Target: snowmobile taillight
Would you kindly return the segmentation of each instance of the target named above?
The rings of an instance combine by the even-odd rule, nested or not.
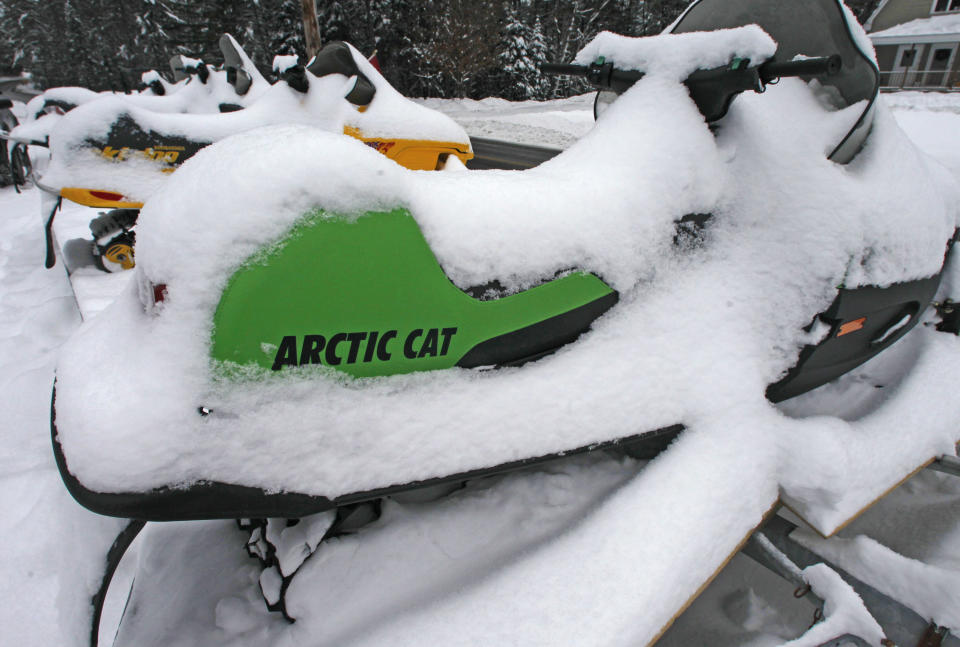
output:
[[[167,289],[166,284],[152,282],[140,272],[137,279],[138,293],[140,300],[144,307],[145,312],[150,315],[157,315],[160,310],[160,305],[165,301]]]
[[[153,304],[154,306],[159,303],[161,303],[165,300],[167,285],[160,283],[162,284],[152,284],[152,290]]]
[[[116,202],[124,201],[124,195],[112,192],[91,190],[90,195],[99,199]]]

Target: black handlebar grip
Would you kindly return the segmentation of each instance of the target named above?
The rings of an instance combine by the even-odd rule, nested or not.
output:
[[[803,76],[833,76],[840,72],[842,65],[842,58],[835,54],[827,57],[814,58],[782,62],[770,61],[760,66],[760,75],[764,82],[768,82],[777,78]]]
[[[588,66],[554,63],[545,63],[541,65],[541,71],[546,74],[583,76],[586,76],[588,70]]]

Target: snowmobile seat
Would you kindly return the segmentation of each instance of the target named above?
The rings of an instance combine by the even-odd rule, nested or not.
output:
[[[672,34],[733,28],[753,24],[761,24],[778,45],[776,61],[789,61],[800,58],[840,55],[843,65],[838,74],[817,78],[834,108],[843,109],[861,102],[867,102],[857,120],[829,156],[832,161],[843,164],[849,162],[859,151],[869,133],[873,118],[875,101],[879,91],[879,72],[874,62],[858,43],[849,23],[850,18],[837,0],[812,0],[802,3],[791,0],[699,0],[692,4],[674,25]]]
[[[355,86],[345,98],[356,106],[365,106],[371,104],[376,91],[375,87],[359,68],[348,45],[341,41],[331,41],[311,60],[306,69],[316,76],[320,77],[330,74],[341,74],[349,78],[353,76],[357,78]]]

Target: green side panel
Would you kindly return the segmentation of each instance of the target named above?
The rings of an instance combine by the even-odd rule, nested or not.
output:
[[[253,256],[230,278],[214,317],[212,357],[216,360],[277,370],[291,366],[319,363],[358,377],[387,375],[453,367],[462,356],[479,343],[556,316],[610,294],[613,290],[594,275],[577,272],[502,299],[482,301],[470,296],[449,282],[409,211],[400,208],[389,212],[371,212],[353,220],[320,212],[309,214],[279,243]]]

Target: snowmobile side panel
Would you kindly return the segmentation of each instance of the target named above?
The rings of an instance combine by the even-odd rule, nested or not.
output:
[[[368,137],[356,127],[344,126],[344,134],[358,139],[370,147],[408,169],[415,170],[437,170],[448,155],[452,155],[460,159],[464,163],[473,158],[473,154],[466,145],[457,143],[425,140],[399,139]]]
[[[767,388],[767,398],[773,402],[780,402],[827,383],[867,361],[905,335],[919,321],[921,313],[932,300],[939,285],[941,273],[928,278],[896,284],[884,288],[871,286],[852,289],[840,289],[834,303],[817,318],[831,327],[825,339],[814,345],[807,345],[801,351],[797,363],[784,378]]]
[[[299,518],[341,506],[369,501],[403,492],[490,476],[562,459],[568,456],[617,447],[632,457],[650,459],[662,452],[685,428],[680,424],[541,456],[527,458],[456,474],[349,494],[334,498],[291,492],[267,492],[259,488],[219,482],[201,482],[181,487],[164,487],[145,492],[99,492],[86,488],[69,470],[57,435],[56,418],[56,388],[54,384],[51,403],[51,437],[56,464],[66,488],[78,503],[89,510],[106,516],[153,521],[178,521],[268,517]]]
[[[164,135],[152,130],[146,130],[127,114],[123,114],[113,125],[105,141],[86,140],[88,144],[100,151],[101,155],[109,159],[122,161],[131,155],[138,154],[163,165],[162,172],[171,172],[186,160],[211,143],[207,141],[194,141],[184,137]]]
[[[108,191],[88,189],[76,187],[65,187],[58,192],[60,196],[83,206],[105,208],[131,208],[138,209],[143,206],[141,202],[130,200],[121,194]]]
[[[501,365],[547,352],[573,340],[617,300],[616,292],[591,273],[575,272],[504,298],[483,301],[472,297],[448,280],[411,214],[403,208],[349,219],[320,212],[308,215],[284,240],[254,256],[230,278],[214,317],[211,357],[221,362],[259,366],[272,370],[318,363],[360,378],[462,366]]]

